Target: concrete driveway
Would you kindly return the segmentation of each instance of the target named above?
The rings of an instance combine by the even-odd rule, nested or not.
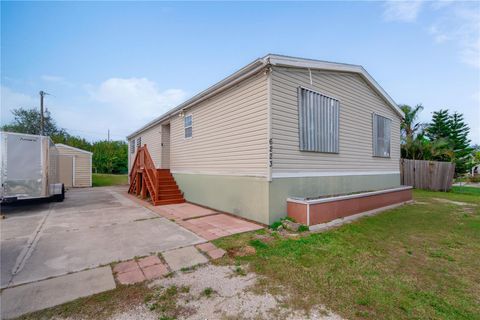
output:
[[[24,205],[3,206],[2,213],[7,217],[0,222],[1,232],[1,287],[3,288],[50,278],[107,264],[115,261],[131,259],[135,257],[200,243],[206,241],[193,233],[137,204],[124,196],[116,188],[91,188],[69,190],[63,203],[35,203]]]

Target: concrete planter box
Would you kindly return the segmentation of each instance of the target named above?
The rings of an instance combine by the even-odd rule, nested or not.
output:
[[[408,186],[403,186],[398,188],[369,192],[325,198],[308,200],[303,199],[291,198],[287,198],[287,215],[298,222],[310,226],[326,223],[337,219],[381,209],[382,208],[404,203],[412,200],[412,187]]]

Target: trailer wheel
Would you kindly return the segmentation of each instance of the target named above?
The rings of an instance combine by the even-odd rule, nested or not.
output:
[[[62,186],[62,190],[61,194],[58,194],[54,196],[54,200],[57,202],[63,202],[65,198],[65,189],[63,183]]]

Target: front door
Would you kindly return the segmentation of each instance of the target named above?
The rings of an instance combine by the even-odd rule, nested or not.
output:
[[[170,124],[165,124],[167,125],[162,125],[162,132],[161,137],[162,149],[161,154],[162,156],[161,161],[161,165],[162,169],[169,169],[170,167]]]

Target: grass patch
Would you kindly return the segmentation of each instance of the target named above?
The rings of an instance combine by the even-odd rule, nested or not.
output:
[[[149,310],[157,312],[160,316],[159,319],[176,319],[181,316],[190,315],[191,311],[177,304],[178,297],[182,294],[189,294],[190,288],[186,286],[176,287],[178,286],[171,286],[167,288],[158,288],[154,290],[154,292],[146,296],[144,300]]]
[[[480,256],[480,197],[475,194],[454,191],[449,193],[414,190],[414,198],[418,203],[410,204],[321,233],[316,233],[294,239],[276,238],[267,244],[256,243],[255,233],[249,233],[216,240],[214,244],[225,249],[250,245],[258,249],[254,255],[234,257],[234,261],[240,265],[248,265],[251,270],[265,277],[265,281],[260,282],[257,289],[272,292],[281,285],[288,292],[286,304],[294,308],[308,310],[318,303],[324,304],[333,311],[349,319],[480,319],[480,306],[478,298],[480,294],[480,259],[474,258]],[[440,198],[456,202],[466,203],[464,205],[434,200]]]
[[[247,273],[246,272],[241,266],[236,266],[234,270],[236,275],[241,276],[246,276]]]
[[[480,196],[480,188],[475,187],[461,186],[452,186],[451,193],[464,194],[476,195]]]
[[[208,287],[206,288],[201,292],[201,296],[203,296],[209,298],[215,293],[217,292],[210,287]]]
[[[127,175],[119,174],[103,174],[93,173],[92,176],[92,183],[93,187],[107,186],[126,185],[128,184],[128,177]]]

